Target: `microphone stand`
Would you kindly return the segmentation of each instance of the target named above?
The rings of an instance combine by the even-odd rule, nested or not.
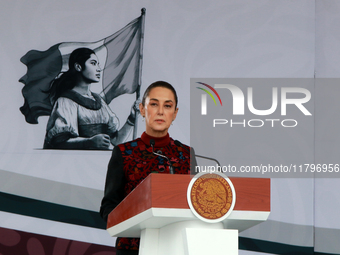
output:
[[[219,162],[219,161],[216,160],[216,159],[208,157],[195,154],[195,156],[201,158],[211,160],[216,162],[219,167],[221,166]],[[176,140],[174,142],[176,145],[181,147],[189,153],[189,156],[191,154],[189,150],[185,147],[183,145],[180,141]]]

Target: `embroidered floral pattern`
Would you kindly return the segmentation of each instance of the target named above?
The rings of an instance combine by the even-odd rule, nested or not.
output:
[[[121,151],[124,163],[124,172],[126,180],[124,191],[125,196],[129,194],[135,187],[151,173],[155,172],[160,173],[169,174],[169,162],[162,157],[154,155],[152,152],[152,147],[148,145],[140,138],[131,142],[118,145]],[[173,139],[170,138],[168,144],[157,143],[162,145],[164,147],[155,147],[154,150],[162,152],[161,154],[169,158],[171,162],[176,174],[190,174],[190,155],[180,147],[176,146]],[[139,238],[117,238],[116,249],[120,249],[139,250]],[[191,148],[187,147],[188,151]]]

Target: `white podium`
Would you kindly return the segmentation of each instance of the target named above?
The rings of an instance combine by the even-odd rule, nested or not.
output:
[[[250,178],[230,178],[236,192],[236,202],[233,210],[229,216],[221,222],[213,223],[208,223],[196,217],[189,207],[187,199],[187,188],[193,176],[187,175],[151,174],[130,193],[110,214],[108,218],[107,230],[111,236],[122,237],[141,237],[139,255],[172,255],[229,254],[234,255],[238,254],[238,232],[267,220],[270,213],[270,179]]]

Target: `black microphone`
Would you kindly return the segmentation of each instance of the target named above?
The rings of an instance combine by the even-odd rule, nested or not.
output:
[[[202,158],[214,161],[218,164],[219,167],[220,165],[220,164],[216,159],[208,157],[195,154],[196,157]],[[186,150],[189,154],[190,156],[190,151],[185,147],[184,146],[180,141],[176,140],[174,141],[175,145],[176,145],[180,147],[181,147]]]
[[[173,168],[172,163],[169,158],[164,155],[154,152],[154,148],[155,142],[153,139],[150,139],[150,145],[152,148],[152,153],[156,155],[164,158],[167,159],[168,163],[169,161],[169,166],[170,174],[174,174],[175,173]]]

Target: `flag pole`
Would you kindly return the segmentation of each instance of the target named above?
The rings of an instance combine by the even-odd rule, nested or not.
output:
[[[140,98],[140,93],[142,73],[143,52],[144,31],[145,17],[146,9],[144,8],[141,9],[140,35],[140,48],[139,55],[140,53],[139,60],[139,72],[138,83],[138,87],[136,91],[136,100],[139,100]],[[133,134],[133,140],[136,139],[137,133],[138,116],[138,112],[136,112],[136,116],[134,125]]]

